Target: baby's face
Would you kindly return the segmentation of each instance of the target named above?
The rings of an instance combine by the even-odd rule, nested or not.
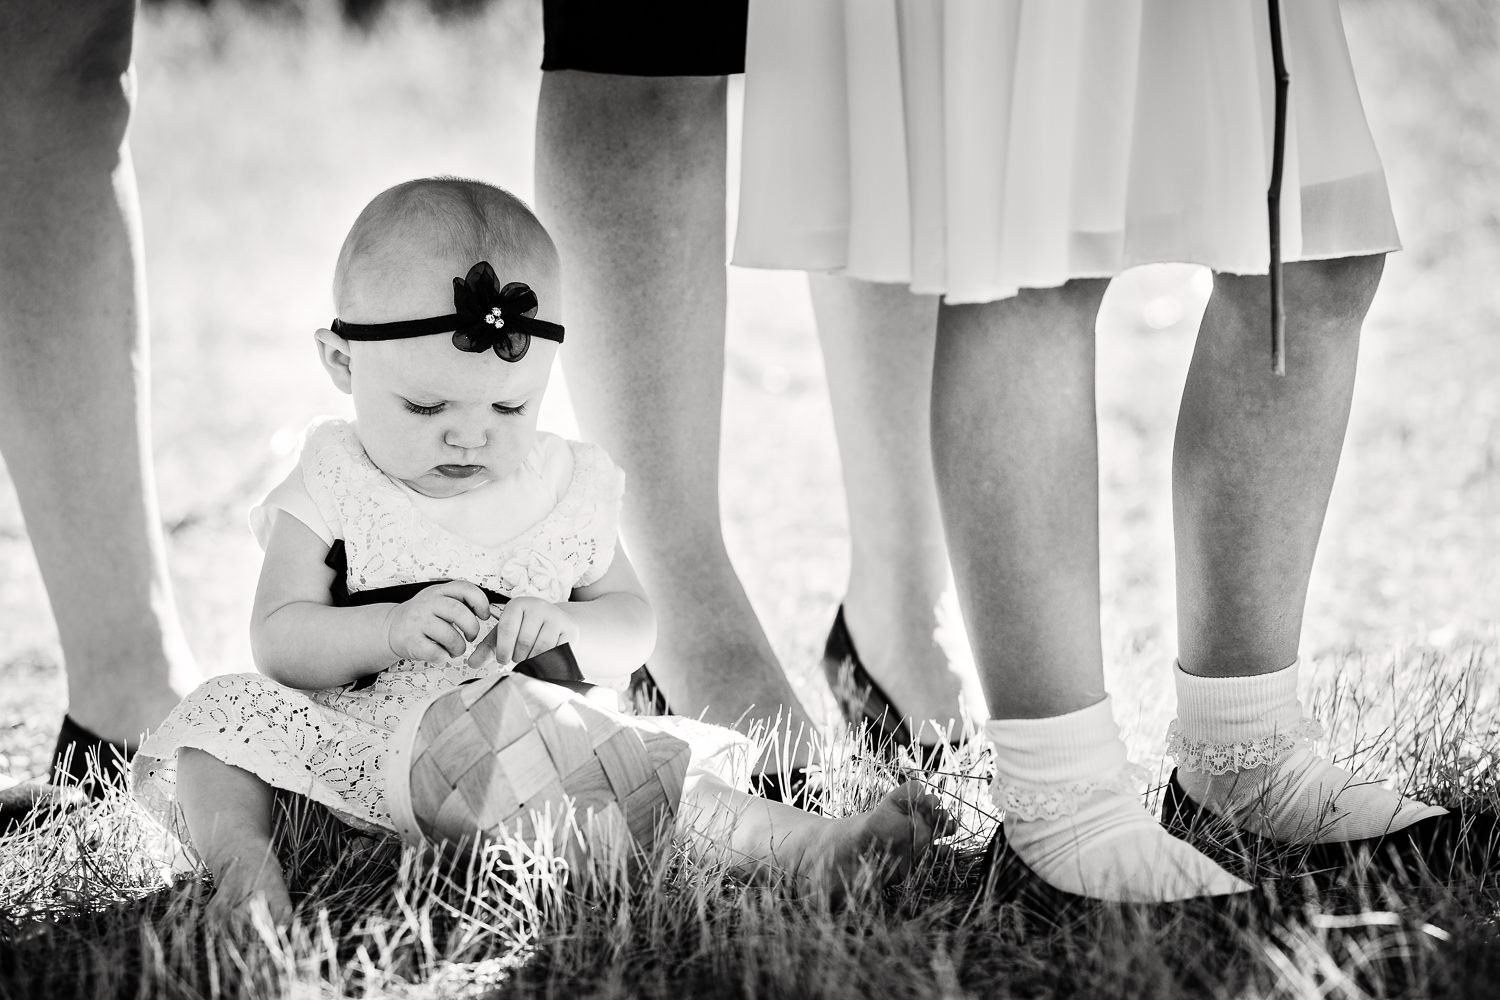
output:
[[[492,352],[466,353],[454,348],[450,335],[440,334],[385,342],[362,342],[350,345],[349,380],[359,438],[372,461],[388,475],[427,497],[453,497],[509,475],[521,465],[535,444],[537,416],[558,345],[533,337],[527,354],[518,362],[505,362]]]

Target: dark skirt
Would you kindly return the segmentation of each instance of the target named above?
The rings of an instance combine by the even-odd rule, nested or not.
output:
[[[570,70],[632,76],[722,76],[744,72],[748,0],[544,0],[544,45],[542,70]]]

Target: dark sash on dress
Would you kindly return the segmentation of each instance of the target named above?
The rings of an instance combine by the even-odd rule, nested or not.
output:
[[[351,593],[348,589],[347,555],[344,540],[336,538],[323,562],[336,573],[329,590],[335,607],[361,606],[379,603],[403,603],[427,587],[452,581],[438,580],[396,585]],[[515,664],[513,671],[541,680],[561,684],[581,692],[594,687],[585,681],[569,645],[564,644]],[[349,685],[350,690],[360,690],[371,686],[383,670],[358,678]],[[493,606],[502,606],[510,601],[508,597],[486,588],[480,587]]]

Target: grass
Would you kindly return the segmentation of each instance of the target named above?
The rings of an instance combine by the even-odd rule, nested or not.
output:
[[[963,811],[968,836],[923,867],[896,893],[856,886],[846,907],[794,897],[783,887],[751,887],[694,866],[669,846],[641,859],[628,878],[600,869],[585,884],[565,883],[550,858],[520,845],[445,864],[404,852],[392,840],[358,835],[292,799],[278,812],[284,864],[301,909],[292,931],[279,934],[259,912],[224,928],[203,920],[205,886],[188,878],[164,886],[160,844],[127,800],[118,797],[6,842],[0,863],[0,996],[300,997],[305,996],[1067,996],[1485,996],[1500,965],[1496,880],[1466,855],[1455,879],[1396,869],[1344,880],[1298,875],[1295,852],[1259,859],[1268,895],[1253,900],[1165,908],[1106,906],[1045,914],[986,894],[976,849],[990,824],[974,777],[979,761],[950,760],[939,783]],[[1443,800],[1493,808],[1497,803],[1488,754],[1477,757],[1458,735],[1489,707],[1476,689],[1495,665],[1431,660],[1426,671],[1403,671],[1404,724],[1386,740],[1421,790]],[[834,766],[845,804],[888,786],[892,770],[863,752]]]
[[[535,866],[495,859],[472,878],[401,856],[391,844],[350,836],[316,815],[288,815],[285,849],[305,919],[285,940],[253,922],[218,933],[200,919],[206,889],[162,865],[167,846],[119,799],[0,843],[0,997],[672,996],[1490,996],[1500,968],[1494,878],[1482,870],[1449,885],[1416,872],[1358,887],[1285,880],[1278,914],[1099,909],[1052,924],[983,895],[973,868],[989,826],[977,759],[956,761],[941,786],[965,816],[965,836],[897,895],[867,894],[841,912],[694,870],[669,851],[647,860],[639,881],[569,890]],[[367,33],[343,30],[330,3],[309,2],[264,15],[233,5],[148,7],[137,32],[141,101],[132,136],[146,223],[154,353],[156,454],[177,591],[194,649],[208,672],[249,669],[244,629],[259,558],[244,526],[244,509],[287,466],[292,435],[312,416],[340,405],[311,360],[309,332],[329,317],[327,275],[347,222],[375,190],[414,175],[448,172],[487,177],[529,198],[540,23],[537,4],[494,3],[474,20],[444,20],[399,6]],[[1362,765],[1452,805],[1494,807],[1500,627],[1500,303],[1487,291],[1500,265],[1500,192],[1495,185],[1500,85],[1496,0],[1350,0],[1344,22],[1408,250],[1392,256],[1369,320],[1353,421],[1308,603],[1309,694],[1340,753],[1360,748]],[[846,531],[822,370],[801,279],[794,275],[732,271],[723,476],[727,541],[776,648],[804,699],[828,711],[814,659],[847,576]],[[1174,644],[1168,475],[1174,408],[1206,289],[1189,268],[1150,268],[1124,276],[1111,288],[1099,338],[1104,618],[1108,680],[1136,760],[1158,766]],[[63,701],[57,641],[12,493],[0,488],[0,772],[40,773]],[[832,770],[839,810],[880,791],[892,773],[865,758],[846,758]],[[566,386],[556,385],[542,419],[567,431]]]

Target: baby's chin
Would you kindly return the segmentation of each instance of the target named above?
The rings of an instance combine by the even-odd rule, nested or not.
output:
[[[493,483],[497,477],[488,467],[473,467],[477,470],[467,474],[441,471],[450,467],[440,467],[413,478],[398,477],[401,482],[416,493],[435,499],[444,499],[463,495]]]

